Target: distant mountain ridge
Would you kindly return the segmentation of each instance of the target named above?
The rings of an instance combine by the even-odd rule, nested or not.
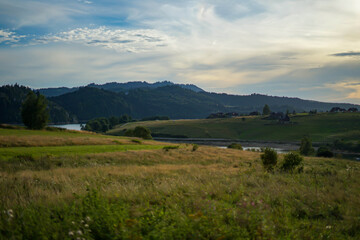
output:
[[[204,92],[204,90],[192,84],[176,84],[169,81],[164,81],[152,83],[148,83],[144,81],[143,82],[139,81],[132,82],[128,82],[124,83],[113,82],[102,84],[98,84],[92,83],[85,86],[86,87],[91,87],[95,88],[102,89],[114,92],[125,92],[132,89],[143,88],[150,88],[152,89],[160,87],[177,85],[185,89],[191,90],[195,92]],[[79,90],[80,87],[66,88],[68,87],[60,87],[58,88],[45,88],[37,89],[40,93],[47,97],[54,97],[73,92]]]
[[[173,119],[184,119],[205,118],[213,113],[221,113],[235,112],[241,114],[248,114],[255,111],[261,112],[265,104],[268,104],[272,112],[280,112],[293,111],[300,112],[313,110],[322,111],[328,111],[334,107],[338,107],[347,109],[355,107],[359,109],[360,105],[344,103],[330,103],[299,99],[300,98],[279,97],[256,94],[248,95],[234,95],[214,93],[210,93],[203,90],[192,84],[175,84],[167,81],[155,83],[140,82],[96,84],[89,84],[88,86],[76,88],[59,88],[39,89],[40,93],[46,92],[49,100],[49,108],[52,122],[70,123],[78,121],[82,122],[99,117],[104,117],[119,116],[125,114],[129,115],[136,119],[140,119],[152,116],[167,116]],[[21,123],[20,110],[21,104],[30,89],[23,86],[15,85],[0,86],[0,122],[7,123]],[[65,94],[57,95],[63,92],[67,92]]]

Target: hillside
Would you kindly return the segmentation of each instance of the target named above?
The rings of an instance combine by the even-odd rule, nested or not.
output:
[[[359,163],[342,159],[304,158],[302,170],[290,173],[279,170],[284,158],[281,154],[278,165],[273,172],[266,172],[261,164],[260,153],[203,146],[195,150],[191,145],[174,145],[170,147],[158,142],[53,129],[49,131],[35,131],[19,129],[0,129],[0,239],[188,239],[360,239],[360,233],[360,177]]]
[[[56,97],[48,98],[52,101],[62,106],[66,109],[71,113],[76,115],[80,121],[85,121],[97,117],[103,117],[118,116],[125,113],[130,114],[131,112],[131,108],[124,98],[125,95],[120,93],[119,94],[112,92],[90,87],[83,87],[78,89],[79,90]]]
[[[117,135],[123,135],[125,129],[133,128],[136,126],[147,126],[152,132],[153,136],[171,137],[180,136],[192,138],[215,138],[244,140],[277,141],[299,141],[305,136],[309,136],[313,141],[322,142],[331,142],[337,139],[352,140],[356,140],[360,139],[360,113],[324,113],[314,115],[302,114],[292,115],[291,120],[289,124],[279,124],[277,120],[263,120],[262,117],[241,117],[225,119],[209,119],[187,120],[151,121],[129,123],[109,131],[108,134]]]
[[[164,116],[168,116],[172,119],[184,119],[205,118],[210,114],[216,112],[235,112],[247,114],[253,111],[262,111],[264,104],[269,104],[272,111],[278,111],[295,110],[299,112],[315,109],[319,111],[327,111],[336,106],[347,108],[360,106],[349,104],[339,104],[325,103],[294,98],[278,97],[259,95],[241,96],[201,92],[197,92],[175,85],[153,88],[141,88],[131,89],[126,92],[121,92],[117,93],[101,89],[89,91],[90,87],[80,88],[80,90],[67,94],[50,98],[53,101],[57,103],[72,113],[77,115],[80,120],[87,120],[97,117],[108,117],[112,115],[118,116],[126,113],[131,115],[134,118],[140,119],[146,117],[159,115]],[[122,105],[127,106],[124,108],[119,108],[118,101]],[[83,89],[87,89],[86,93]]]

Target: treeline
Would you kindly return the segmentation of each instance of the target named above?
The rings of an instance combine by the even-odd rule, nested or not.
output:
[[[102,117],[100,118],[96,118],[88,121],[85,126],[82,126],[82,130],[97,132],[105,132],[109,130],[114,128],[117,124],[122,124],[134,121],[130,115],[125,114],[119,117],[117,117],[113,116],[109,118]]]
[[[97,132],[105,132],[111,129],[115,128],[116,125],[123,124],[125,123],[139,121],[132,118],[132,117],[127,114],[124,114],[119,117],[113,116],[108,118],[104,117],[97,118],[90,120],[83,126],[82,125],[82,130]],[[153,117],[149,117],[141,119],[140,121],[164,120],[169,120],[171,119],[167,116],[151,116]],[[130,137],[131,133],[129,133]]]

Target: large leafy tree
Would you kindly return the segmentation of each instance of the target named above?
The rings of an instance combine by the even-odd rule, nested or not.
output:
[[[21,111],[21,115],[24,125],[30,129],[41,129],[45,127],[49,119],[49,115],[47,107],[47,102],[46,98],[42,95],[38,93],[36,94],[32,91],[30,91],[27,95],[27,96],[22,105]]]

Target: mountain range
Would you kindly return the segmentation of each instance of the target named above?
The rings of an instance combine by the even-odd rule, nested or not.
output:
[[[118,83],[114,82],[100,85],[94,83],[83,87],[69,88],[64,87],[56,88],[31,89],[23,86],[16,85],[8,85],[0,87],[0,123],[21,123],[20,110],[21,104],[30,90],[38,91],[48,98],[51,123],[64,123],[83,122],[98,117],[118,116],[127,114],[137,119],[153,116],[167,116],[173,119],[182,119],[205,118],[212,113],[223,112],[235,112],[241,114],[247,114],[254,111],[262,111],[263,105],[268,104],[273,112],[295,111],[300,112],[313,110],[322,111],[328,111],[333,107],[350,108],[355,107],[359,109],[359,105],[343,103],[329,103],[296,98],[269,96],[260,94],[242,95],[236,95],[213,93],[207,92],[192,84],[175,84],[168,81],[154,83],[138,82]]]

